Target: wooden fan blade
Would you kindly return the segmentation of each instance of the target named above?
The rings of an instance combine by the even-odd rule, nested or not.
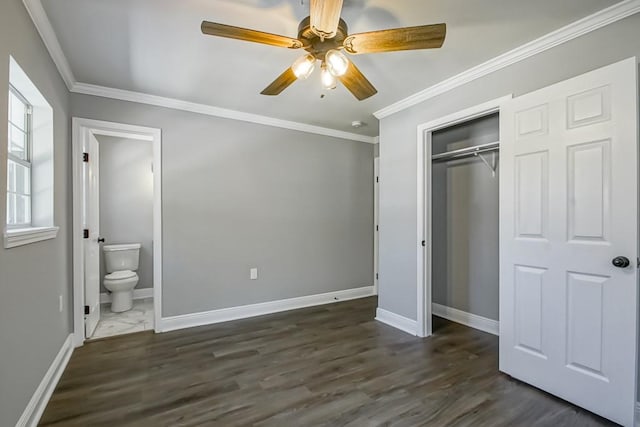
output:
[[[360,101],[368,98],[376,94],[377,90],[354,64],[350,60],[349,66],[345,74],[339,77],[340,80],[345,87]]]
[[[332,38],[336,35],[340,19],[341,9],[342,11],[343,0],[310,0],[310,23],[312,31],[322,38]]]
[[[344,44],[345,50],[352,54],[375,53],[408,50],[439,48],[443,45],[446,34],[446,24],[429,25],[419,26],[377,31],[350,35],[345,39]]]
[[[277,78],[268,86],[260,94],[267,95],[271,95],[271,96],[280,94],[281,92],[297,80],[297,78],[290,67]]]
[[[253,42],[269,45],[294,49],[298,49],[303,47],[303,43],[299,40],[284,36],[238,27],[217,23],[207,21],[203,21],[201,25],[201,30],[203,34]]]

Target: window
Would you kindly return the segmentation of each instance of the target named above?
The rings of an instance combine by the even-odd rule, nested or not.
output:
[[[7,171],[7,227],[12,228],[23,228],[31,226],[31,151],[32,129],[31,125],[32,107],[26,100],[14,87],[10,85],[9,98],[8,149]]]
[[[1,219],[4,223],[4,248],[10,248],[55,238],[59,230],[54,224],[54,151],[53,136],[54,132],[53,109],[42,94],[14,59],[10,56],[9,83],[9,92],[2,94],[8,104],[8,137],[5,144],[3,135],[0,146],[5,153],[0,153],[0,174],[7,177],[6,194],[0,193],[0,212],[6,212],[6,217]]]

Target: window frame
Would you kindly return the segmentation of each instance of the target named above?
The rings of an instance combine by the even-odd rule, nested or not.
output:
[[[9,95],[13,95],[25,105],[25,129],[21,129],[11,121],[11,117],[9,113],[7,120],[10,131],[12,125],[26,134],[25,159],[22,159],[11,153],[9,145],[7,147],[7,161],[12,161],[28,169],[29,177],[29,193],[26,195],[9,191],[8,184],[6,189],[7,195],[12,194],[19,194],[22,196],[28,196],[29,200],[29,222],[12,224],[8,223],[9,216],[8,211],[5,220],[5,224],[8,230],[31,228],[33,227],[33,200],[32,196],[33,180],[33,161],[32,157],[33,149],[33,106],[20,91],[11,84],[9,84]],[[7,211],[8,209],[8,196],[7,198]],[[8,163],[7,165],[7,174],[8,172]],[[10,144],[10,139],[7,143]]]

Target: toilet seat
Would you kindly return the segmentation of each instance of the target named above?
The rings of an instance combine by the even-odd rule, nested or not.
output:
[[[135,272],[130,270],[121,270],[123,271],[118,271],[105,275],[104,279],[107,280],[122,280],[132,278],[137,276]]]

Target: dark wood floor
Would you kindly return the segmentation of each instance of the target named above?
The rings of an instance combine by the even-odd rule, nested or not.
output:
[[[43,426],[239,426],[243,425],[288,426],[379,426],[591,426],[608,425],[606,421],[499,373],[497,367],[498,342],[497,337],[442,320],[437,320],[435,335],[428,339],[419,339],[374,321],[376,298],[368,298],[272,315],[157,335],[144,332],[92,342],[76,350],[41,420]]]

